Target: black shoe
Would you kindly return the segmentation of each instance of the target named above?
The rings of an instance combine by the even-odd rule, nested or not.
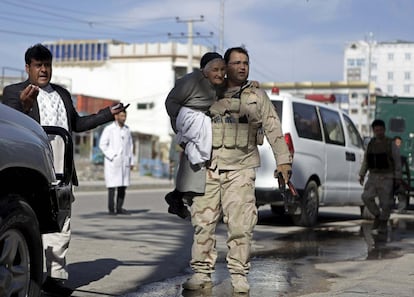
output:
[[[173,192],[169,192],[165,197],[166,202],[169,204],[168,211],[168,212],[172,214],[176,214],[178,216],[183,219],[185,219],[191,216],[190,212],[184,204],[181,198],[178,199],[174,197]]]
[[[42,286],[42,290],[46,295],[47,296],[66,297],[71,296],[74,290],[64,285],[64,280],[60,279],[53,278],[48,276]]]
[[[117,209],[117,214],[126,215],[130,215],[130,212],[123,208],[118,210]]]
[[[117,213],[113,210],[109,210],[109,215],[116,215]]]

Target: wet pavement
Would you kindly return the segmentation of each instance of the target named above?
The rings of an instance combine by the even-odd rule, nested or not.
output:
[[[361,220],[359,215],[332,213],[321,214],[318,226],[310,229],[291,227],[288,220],[279,219],[275,222],[275,217],[265,211],[261,213],[253,246],[252,267],[248,277],[251,289],[249,294],[239,295],[252,297],[293,296],[414,296],[414,269],[410,268],[414,257],[414,209],[405,215],[393,214],[387,229],[378,234],[371,233],[372,222]],[[229,275],[223,259],[227,249],[223,249],[218,251],[221,255],[216,266],[216,272],[213,276],[214,287],[210,290],[204,290],[192,292],[182,291],[181,285],[191,274],[190,269],[181,276],[143,286],[136,292],[124,295],[124,297],[141,297],[198,296],[211,297],[240,296],[233,294]],[[275,224],[282,225],[286,224],[286,235],[270,236],[265,230]]]

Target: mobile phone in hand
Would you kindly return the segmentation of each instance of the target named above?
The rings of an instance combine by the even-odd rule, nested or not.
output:
[[[125,106],[121,103],[119,103],[111,107],[112,110],[118,110],[116,109],[126,110],[129,106],[130,104],[125,105]]]

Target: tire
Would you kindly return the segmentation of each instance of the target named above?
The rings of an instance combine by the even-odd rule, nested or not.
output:
[[[20,197],[16,195],[8,195],[5,197],[0,197],[0,296],[26,297],[36,297],[40,296],[40,290],[42,282],[43,272],[43,251],[41,237],[37,217],[29,205]]]
[[[306,227],[311,227],[316,225],[318,217],[319,199],[318,186],[315,181],[310,181],[306,187],[303,195],[300,199],[300,203],[301,213],[297,215],[292,215],[292,220],[295,225]]]

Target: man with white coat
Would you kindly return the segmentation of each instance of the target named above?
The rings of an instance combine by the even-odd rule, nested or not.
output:
[[[133,148],[133,143],[131,133],[129,127],[125,125],[126,117],[126,113],[125,111],[115,115],[115,121],[104,128],[100,139],[99,146],[104,155],[104,164],[105,182],[108,189],[108,209],[110,214],[128,214],[128,211],[123,208],[126,189],[130,183],[130,170],[134,167]],[[116,206],[114,203],[115,189],[117,193]]]

